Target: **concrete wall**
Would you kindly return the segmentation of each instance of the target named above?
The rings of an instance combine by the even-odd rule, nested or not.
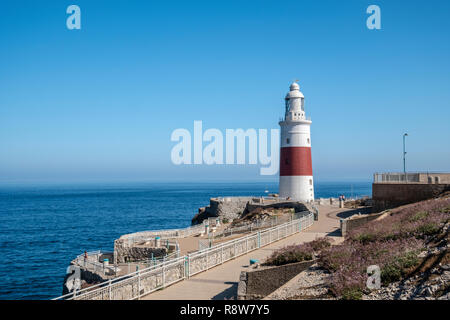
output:
[[[385,212],[380,212],[382,213],[366,214],[356,217],[352,216],[351,218],[343,219],[340,220],[341,235],[344,237],[352,230],[370,221],[374,220],[383,214]]]
[[[441,184],[450,184],[450,173],[420,173],[419,176],[419,181],[422,183]]]
[[[434,184],[412,183],[373,183],[372,187],[373,211],[380,211],[391,208],[436,197],[441,193],[450,190],[450,184]]]
[[[239,217],[245,210],[247,205],[252,199],[251,197],[227,197],[229,198],[214,199],[210,199],[210,206],[206,208],[206,212],[214,216],[219,216],[223,219],[227,219],[231,221],[232,220]]]
[[[199,209],[199,213],[191,220],[193,224],[201,223],[204,219],[212,217],[220,217],[221,220],[226,219],[230,221],[241,217],[244,212],[250,212],[258,208],[294,208],[296,213],[308,210],[304,203],[294,201],[284,202],[272,201],[270,200],[252,197],[228,197],[226,198],[211,198],[209,206]]]
[[[287,264],[286,265],[270,267],[258,270],[246,271],[241,272],[240,279],[238,286],[238,300],[255,299],[260,299],[265,297],[286,283],[298,274],[312,265],[316,261],[312,260],[302,262]]]

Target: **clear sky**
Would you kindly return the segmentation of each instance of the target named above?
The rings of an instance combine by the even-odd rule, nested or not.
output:
[[[0,10],[0,182],[29,182],[193,180],[277,180],[276,176],[259,176],[259,165],[176,166],[171,163],[170,152],[175,143],[170,141],[171,132],[179,127],[193,130],[193,120],[202,120],[204,129],[249,128],[278,128],[278,121],[284,110],[284,97],[293,79],[298,79],[305,98],[306,113],[313,121],[311,129],[313,169],[316,180],[370,180],[374,171],[402,171],[402,134],[407,131],[407,170],[412,171],[450,171],[450,1],[283,1],[91,1],[77,0],[34,1],[4,0]],[[381,30],[368,30],[366,8],[373,3],[381,7]],[[71,3],[81,7],[81,30],[68,30],[66,9]]]

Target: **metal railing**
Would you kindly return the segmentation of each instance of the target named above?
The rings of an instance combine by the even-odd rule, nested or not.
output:
[[[232,227],[231,226],[220,231],[209,235],[213,238],[225,237],[240,233],[251,232],[264,228],[277,226],[277,225],[297,219],[307,214],[310,211],[303,211],[301,212],[292,212],[292,213],[280,216],[273,216],[268,219],[256,219],[255,221],[244,223],[241,225]]]
[[[137,263],[147,265],[148,267],[155,266],[162,264],[166,262],[180,257],[180,251],[178,250],[170,254],[160,257],[156,257],[148,259],[141,260],[133,262],[133,263]]]
[[[122,240],[127,239],[128,241],[133,243],[153,238],[157,236],[164,240],[170,238],[182,238],[202,233],[205,229],[205,224],[213,225],[217,219],[216,217],[206,219],[200,224],[179,229],[165,229],[159,230],[143,231],[125,235],[120,237],[118,240]]]
[[[279,240],[305,229],[312,225],[314,220],[313,213],[309,213],[304,217],[236,239],[225,242],[206,249],[171,260],[167,262],[131,273],[88,288],[53,299],[54,300],[68,299],[85,300],[131,300],[136,299],[202,272],[235,258]]]
[[[418,173],[375,173],[374,176],[374,183],[379,183],[383,182],[394,183],[417,182],[420,182],[420,174]]]
[[[100,250],[96,250],[98,251],[93,251],[89,252],[78,255],[72,262],[74,264],[87,270],[93,271],[95,273],[101,271],[106,275],[108,272],[111,276],[116,274],[116,267],[113,265],[107,265],[107,266],[99,261],[100,256],[107,254],[113,254],[110,252],[104,252]]]

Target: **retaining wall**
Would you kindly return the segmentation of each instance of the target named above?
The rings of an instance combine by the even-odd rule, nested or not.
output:
[[[352,230],[370,221],[374,220],[383,214],[385,213],[383,212],[379,213],[369,214],[365,214],[360,216],[353,216],[349,218],[345,219],[341,219],[340,222],[341,235],[344,237]]]
[[[246,271],[241,272],[240,279],[238,286],[238,300],[246,300],[261,299],[273,292],[297,275],[312,265],[316,261],[312,260],[310,261],[306,261],[271,267],[258,270]]]
[[[450,191],[450,184],[434,184],[412,183],[373,183],[372,188],[373,210],[376,211],[381,211],[387,209],[436,197],[443,192]]]

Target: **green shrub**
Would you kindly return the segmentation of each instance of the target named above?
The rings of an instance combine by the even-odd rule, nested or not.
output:
[[[409,220],[411,222],[413,222],[425,219],[429,214],[427,211],[419,211],[410,217]]]
[[[278,254],[273,256],[269,258],[265,264],[270,265],[276,265],[276,266],[297,262],[312,260],[313,257],[311,252],[307,252],[300,250],[287,250],[283,252],[278,252]]]
[[[323,249],[325,248],[329,248],[331,245],[330,240],[324,237],[320,238],[319,238],[310,242],[309,243],[310,247],[312,248],[314,252],[319,252]]]
[[[376,236],[374,234],[368,233],[362,233],[356,236],[356,240],[364,244],[366,244],[368,243],[376,240]]]
[[[385,264],[381,271],[381,280],[383,284],[387,284],[392,282],[399,281],[409,268],[413,267],[419,263],[419,259],[417,256],[417,251],[411,251],[395,258],[392,262]]]
[[[383,284],[386,284],[397,281],[401,279],[402,273],[400,267],[395,263],[391,263],[384,266],[381,271],[381,280]]]
[[[450,213],[450,206],[448,207],[443,208],[439,211],[442,213]]]
[[[361,300],[363,292],[358,288],[349,288],[351,289],[344,290],[344,291],[342,294],[342,299],[345,300]]]
[[[428,224],[423,224],[417,227],[415,231],[416,236],[420,237],[419,238],[427,236],[433,235],[439,232],[440,229],[439,226],[433,223],[426,223]]]

